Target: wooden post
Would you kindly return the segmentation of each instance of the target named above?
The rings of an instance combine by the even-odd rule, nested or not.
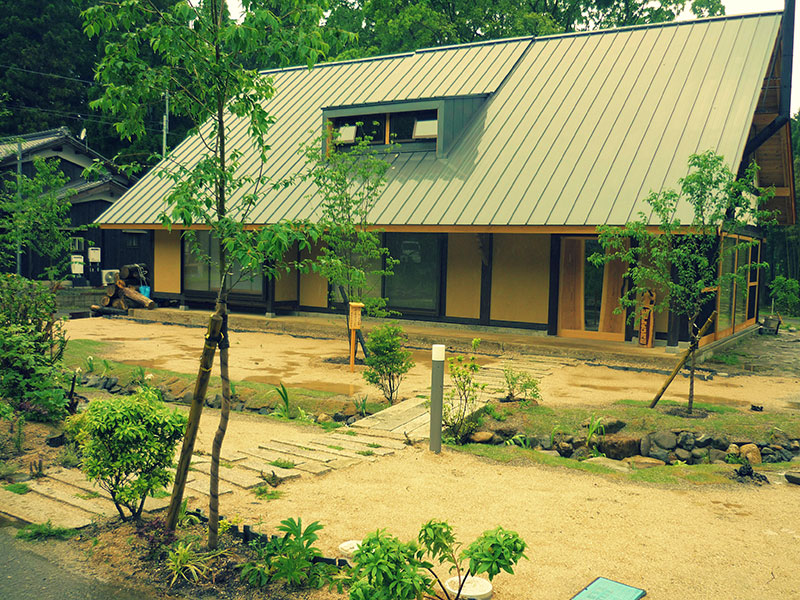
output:
[[[350,371],[354,372],[356,348],[356,333],[361,327],[361,310],[366,306],[362,303],[356,302],[349,302],[350,351]]]
[[[693,342],[688,349],[684,353],[676,366],[668,378],[651,403],[649,408],[654,408],[663,395],[670,384],[674,379],[687,360],[695,349]],[[705,333],[710,327],[716,316],[716,311],[713,311],[706,322],[697,334],[697,343],[702,338]]]
[[[641,309],[639,327],[639,345],[650,348],[654,347],[654,341],[655,327],[653,311],[653,306],[655,303],[655,294],[648,290],[643,296],[641,302]]]
[[[210,377],[211,371],[223,321],[219,305],[216,312],[211,315],[203,349],[198,374],[192,399],[192,403],[174,483],[167,519],[167,528],[172,530],[176,528],[194,446]]]

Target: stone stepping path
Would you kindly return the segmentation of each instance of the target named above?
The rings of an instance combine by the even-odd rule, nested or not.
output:
[[[48,470],[44,477],[25,482],[30,491],[24,494],[16,494],[0,488],[0,512],[27,523],[43,523],[49,520],[54,526],[78,529],[87,526],[99,518],[117,517],[118,513],[107,492],[85,478],[84,474],[76,469],[57,468]],[[171,499],[167,496],[160,498],[147,497],[143,511],[150,513],[165,510]],[[194,478],[190,475],[187,487],[194,483]],[[195,497],[191,494],[185,495],[189,498]]]

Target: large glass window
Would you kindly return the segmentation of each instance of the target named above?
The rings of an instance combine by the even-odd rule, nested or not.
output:
[[[746,280],[736,282],[735,323],[737,327],[746,321],[748,292],[747,278],[749,274],[740,270],[748,263],[749,257],[749,247],[740,247],[737,252],[737,264],[738,274],[743,276]]]
[[[391,256],[398,261],[394,268],[394,275],[385,277],[385,293],[390,307],[402,310],[417,311],[438,314],[440,295],[442,259],[441,236],[437,234],[401,233],[386,233],[386,245]]]
[[[726,236],[723,240],[723,248],[722,271],[723,278],[720,287],[719,310],[717,331],[722,332],[730,328],[733,324],[734,292],[734,282],[729,275],[735,272],[736,255],[732,247],[736,241]]]
[[[192,246],[187,240],[184,244],[183,285],[185,290],[194,291],[216,292],[219,288],[219,274],[218,270],[219,254],[219,248],[217,243],[212,244],[210,232],[206,231],[199,231],[196,235],[198,245],[203,254],[211,257],[211,264],[202,260],[192,252]],[[232,292],[259,295],[263,294],[263,275],[259,274],[242,276],[241,268],[235,264],[230,277],[230,281],[233,285]]]

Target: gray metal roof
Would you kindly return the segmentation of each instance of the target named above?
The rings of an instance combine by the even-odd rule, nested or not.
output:
[[[268,140],[272,147],[264,172],[277,180],[300,170],[304,162],[297,149],[318,133],[324,107],[485,94],[490,96],[446,157],[437,157],[434,152],[403,152],[392,155],[389,179],[370,220],[383,226],[404,225],[588,225],[624,223],[645,208],[643,200],[650,191],[675,186],[687,172],[687,156],[710,149],[724,155],[731,169],[737,169],[780,25],[780,12],[699,20],[532,39],[527,38],[419,51],[409,54],[271,72],[278,93],[267,105],[276,120]],[[97,220],[109,224],[156,224],[171,184],[155,175],[156,167]],[[311,182],[268,193],[253,212],[252,223],[269,223],[285,218],[315,218]],[[190,165],[200,150],[200,141],[190,137],[176,149],[170,159]],[[246,153],[241,172],[253,174],[260,167],[254,153]],[[246,143],[244,122],[233,128],[233,145]],[[678,216],[690,220],[689,207],[681,207]]]
[[[16,156],[18,147],[17,140],[21,142],[23,156],[33,150],[69,136],[69,131],[64,127],[60,128],[5,138],[0,143],[0,160],[4,159],[10,156]]]

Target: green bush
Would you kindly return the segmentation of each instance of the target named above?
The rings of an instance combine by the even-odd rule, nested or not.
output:
[[[800,316],[800,282],[794,279],[787,278],[783,276],[776,276],[769,285],[770,291],[770,296],[773,300],[776,311],[785,315]]]
[[[316,532],[324,527],[316,521],[303,528],[301,519],[290,519],[283,520],[277,530],[284,532],[284,536],[265,542],[254,542],[252,546],[258,558],[242,566],[241,578],[256,587],[263,587],[271,582],[283,581],[289,588],[297,589],[308,588],[320,588],[330,579],[335,569],[330,565],[320,562],[315,563],[314,558],[321,556],[321,551],[313,545],[318,539]]]
[[[170,471],[176,445],[183,435],[187,417],[176,411],[170,411],[157,399],[153,389],[141,389],[133,395],[93,401],[85,412],[85,422],[78,436],[83,454],[82,469],[91,480],[97,481],[101,488],[109,492],[122,519],[127,520],[123,507],[128,509],[131,518],[139,520],[146,496],[168,485],[172,479]]]
[[[508,366],[503,367],[504,378],[506,386],[497,390],[499,392],[505,391],[507,399],[512,401],[519,399],[524,401],[533,400],[539,400],[541,396],[539,388],[539,381],[527,373],[519,372]]]
[[[56,307],[54,294],[41,284],[13,275],[0,275],[0,398],[5,398],[15,410],[24,413],[27,420],[46,421],[60,420],[66,413],[67,400],[63,391],[58,388],[61,378],[60,364],[66,343],[62,320],[55,318],[54,314]]]
[[[467,357],[460,355],[448,359],[449,373],[453,384],[444,401],[442,421],[447,437],[457,444],[461,444],[465,442],[471,433],[477,429],[480,417],[477,410],[479,397],[487,385],[479,383],[474,379],[480,368],[474,355],[472,354]],[[472,351],[476,352],[481,340],[477,338],[472,340]]]
[[[28,541],[41,541],[49,539],[67,540],[77,535],[77,531],[74,529],[53,526],[50,520],[45,523],[34,523],[26,525],[17,532],[16,537]]]
[[[369,335],[366,345],[369,355],[364,362],[368,368],[362,373],[365,380],[379,388],[389,402],[393,405],[397,400],[398,388],[404,376],[414,365],[410,352],[403,347],[404,336],[402,328],[395,324],[387,324],[377,328]]]
[[[464,550],[460,552],[461,544],[456,540],[451,526],[443,521],[431,520],[421,528],[416,542],[402,543],[396,538],[380,530],[365,537],[353,558],[355,564],[352,575],[353,583],[350,589],[350,600],[417,600],[421,598],[450,598],[454,600],[461,598],[460,594],[452,598],[443,587],[443,579],[435,574],[434,567],[439,565],[459,577],[474,576],[484,574],[490,581],[502,571],[513,574],[513,568],[525,555],[526,544],[517,533],[500,528],[485,532]],[[440,587],[441,595],[434,589],[436,584]]]

